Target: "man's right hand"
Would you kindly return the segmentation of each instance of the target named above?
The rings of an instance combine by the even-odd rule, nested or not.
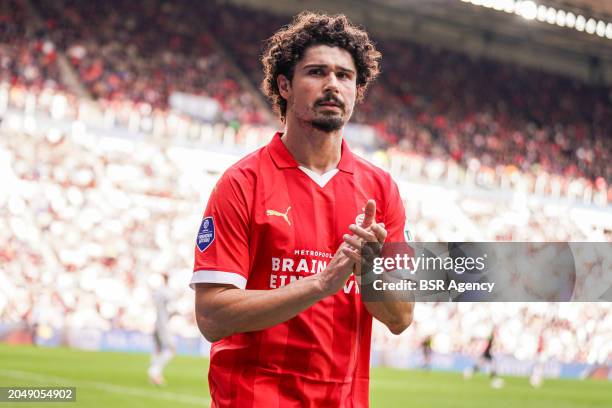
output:
[[[315,276],[322,292],[325,297],[336,294],[346,283],[347,280],[352,273],[356,263],[343,252],[343,248],[348,244],[342,243],[338,249],[325,270]]]

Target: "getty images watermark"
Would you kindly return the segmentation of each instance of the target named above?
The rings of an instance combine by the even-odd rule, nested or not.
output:
[[[411,242],[405,243],[366,244],[362,249],[363,258],[359,280],[362,297],[367,301],[387,300],[391,297],[398,300],[415,301],[460,301],[467,302],[490,301],[612,301],[612,243],[571,243],[563,242],[547,243],[501,242],[441,243]]]

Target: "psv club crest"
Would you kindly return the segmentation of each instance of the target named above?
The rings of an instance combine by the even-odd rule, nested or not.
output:
[[[210,216],[203,219],[197,235],[197,246],[201,253],[204,251],[211,245],[215,238],[215,230],[213,217]]]

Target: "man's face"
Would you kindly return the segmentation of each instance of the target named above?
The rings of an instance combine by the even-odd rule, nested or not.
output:
[[[293,78],[290,83],[284,76],[279,76],[278,82],[281,95],[287,102],[287,116],[292,115],[300,122],[306,123],[319,130],[326,132],[330,132],[341,129],[350,118],[355,102],[357,92],[356,83],[356,69],[351,53],[341,48],[324,45],[315,45],[308,48],[299,62],[295,66]]]

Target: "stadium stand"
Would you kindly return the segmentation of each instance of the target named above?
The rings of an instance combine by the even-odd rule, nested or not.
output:
[[[11,0],[0,7],[0,116],[0,178],[6,183],[0,194],[0,322],[28,321],[58,329],[123,329],[150,331],[154,318],[150,302],[150,287],[157,285],[160,271],[172,271],[170,285],[177,292],[176,315],[170,320],[173,332],[198,335],[192,315],[192,299],[186,288],[192,262],[192,242],[205,199],[225,166],[272,135],[268,127],[255,130],[247,125],[271,125],[269,112],[260,105],[258,60],[262,40],[287,21],[285,17],[220,3],[191,4],[160,2],[133,3],[91,1],[31,2],[43,23],[41,30],[24,31],[25,19],[33,19],[21,1]],[[383,74],[353,119],[374,129],[379,138],[376,148],[362,153],[391,170],[400,182],[411,228],[416,240],[611,240],[611,231],[597,227],[593,214],[581,218],[578,204],[596,212],[612,201],[612,162],[611,158],[612,108],[610,89],[509,65],[480,60],[395,39],[378,39],[384,55]],[[432,335],[434,352],[474,354],[493,325],[500,330],[499,352],[532,359],[543,322],[547,322],[546,340],[550,357],[561,361],[606,362],[612,358],[612,321],[606,304],[574,304],[556,309],[550,305],[419,304],[414,326],[393,340],[378,330],[375,342],[397,348],[415,348],[426,335]],[[220,113],[207,123],[173,111],[170,100],[175,91],[210,98],[220,105]],[[57,64],[58,54],[64,55],[91,98],[76,98]],[[236,154],[214,160],[215,151]],[[450,197],[440,204],[439,193]]]
[[[253,93],[241,86],[235,70],[217,47],[211,35],[201,28],[200,17],[189,4],[163,2],[133,3],[95,1],[86,3],[75,1],[56,2],[36,1],[36,5],[42,16],[47,31],[61,51],[65,52],[81,80],[95,99],[108,103],[127,100],[136,103],[146,103],[153,109],[163,109],[168,108],[173,91],[208,96],[219,103],[222,113],[219,118],[227,122],[234,120],[244,123],[260,123],[266,119],[266,115],[256,103]]]
[[[379,45],[384,54],[382,79],[355,115],[354,121],[372,126],[386,145],[397,145],[401,150],[433,158],[448,157],[466,167],[475,160],[485,167],[512,166],[526,172],[536,173],[545,172],[580,179],[596,190],[606,189],[612,176],[610,139],[612,111],[609,88],[593,87],[577,81],[514,66],[473,59],[459,53],[435,49],[393,39],[379,39]],[[284,23],[286,17],[209,1],[197,6],[155,2],[133,5],[117,2],[40,2],[36,4],[44,19],[49,35],[66,54],[94,97],[103,100],[128,100],[148,103],[154,108],[167,108],[172,91],[200,94],[204,92],[221,103],[226,120],[236,119],[243,123],[261,123],[266,118],[254,104],[255,97],[242,87],[217,45],[221,44],[257,86],[262,74],[258,62],[263,40]],[[484,78],[488,87],[480,86]]]
[[[608,311],[609,305],[596,303],[574,304],[532,303],[497,303],[489,304],[463,303],[458,305],[446,303],[419,303],[413,326],[399,336],[391,336],[380,327],[374,330],[373,347],[383,349],[391,353],[401,350],[405,353],[416,350],[425,337],[432,336],[432,349],[441,354],[459,353],[475,357],[480,355],[485,346],[486,339],[494,327],[498,334],[493,353],[513,356],[519,360],[534,360],[537,356],[538,336],[543,335],[545,346],[545,358],[562,362],[583,362],[604,364],[612,358],[610,331],[612,324]],[[393,358],[386,358],[387,364],[392,365]]]
[[[379,38],[377,43],[383,54],[382,74],[364,104],[356,110],[354,120],[373,126],[384,141],[403,150],[434,158],[449,157],[466,167],[473,158],[482,165],[493,168],[499,165],[512,165],[526,172],[548,172],[576,178],[582,177],[597,183],[598,188],[609,184],[612,177],[610,134],[612,130],[612,91],[605,87],[594,87],[569,79],[511,65],[502,65],[493,61],[475,60],[463,54],[419,45],[402,40]],[[261,69],[257,62],[262,50],[261,39],[267,38],[279,27],[286,23],[286,17],[232,5],[208,4],[206,20],[212,31],[232,53],[235,59],[257,85],[261,80]],[[240,34],[246,31],[252,34],[253,42]]]
[[[21,86],[41,90],[45,88],[64,89],[60,76],[57,61],[57,50],[55,44],[44,31],[32,30],[26,30],[26,23],[27,13],[23,1],[9,0],[0,4],[0,78],[14,86]]]

